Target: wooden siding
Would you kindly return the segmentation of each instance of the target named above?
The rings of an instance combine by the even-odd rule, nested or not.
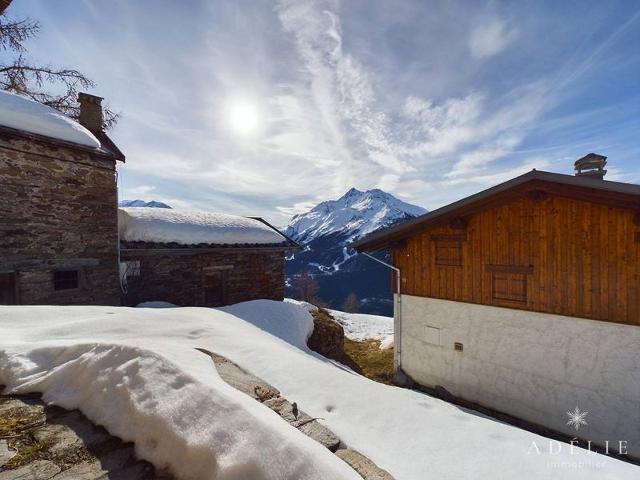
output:
[[[393,248],[394,263],[402,270],[402,290],[406,294],[528,310],[630,324],[640,325],[640,244],[638,240],[640,229],[636,211],[551,195],[540,198],[526,196],[472,215],[457,230],[450,225],[438,225],[413,234],[406,242]],[[462,266],[436,265],[436,242],[451,235],[467,235],[462,242]]]

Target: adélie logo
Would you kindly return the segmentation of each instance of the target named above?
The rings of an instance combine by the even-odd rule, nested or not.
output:
[[[588,424],[585,418],[589,412],[584,412],[580,411],[579,407],[577,405],[574,410],[566,412],[569,418],[569,420],[565,423],[574,427],[576,431],[580,431],[579,430],[582,425],[587,426]]]
[[[568,453],[569,456],[584,455],[592,455],[598,452],[608,455],[615,452],[619,455],[628,455],[628,440],[622,440],[615,441],[605,440],[600,440],[596,445],[592,445],[592,441],[586,438],[582,441],[574,437],[572,440],[565,442],[559,440],[551,439],[542,442],[533,440],[527,452],[528,455],[548,455],[552,457]],[[568,461],[566,458],[548,462],[548,466],[560,468],[603,468],[605,464],[604,460],[596,455],[573,461]],[[568,419],[565,424],[572,427],[578,432],[581,428],[589,425],[586,419],[589,412],[583,411],[577,406],[574,409],[566,412]]]

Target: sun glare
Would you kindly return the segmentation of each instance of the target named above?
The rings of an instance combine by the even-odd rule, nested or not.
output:
[[[231,130],[240,135],[247,136],[257,132],[259,125],[259,112],[255,104],[245,100],[236,100],[229,103],[226,114],[228,124]]]

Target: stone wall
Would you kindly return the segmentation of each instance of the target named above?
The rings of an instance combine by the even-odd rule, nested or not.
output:
[[[430,387],[442,386],[453,395],[543,426],[602,445],[609,441],[612,450],[617,450],[620,441],[626,442],[626,450],[631,456],[640,457],[640,410],[637,405],[640,394],[640,327],[519,310],[406,295],[402,295],[402,313],[401,356],[402,370],[417,382]],[[577,431],[568,422],[567,412],[576,408],[589,412],[585,424]]]
[[[117,193],[115,175],[115,160],[106,156],[98,155],[81,148],[69,148],[60,145],[1,133],[0,138],[0,256],[0,273],[10,273],[16,282],[16,302],[23,304],[119,304],[119,289],[117,255]],[[56,270],[78,270],[80,282],[78,289],[54,290],[52,273]]]
[[[285,277],[284,272],[284,251],[249,249],[245,251],[190,252],[186,249],[180,253],[167,253],[122,249],[121,262],[139,262],[139,274],[127,275],[127,286],[128,292],[123,299],[123,304],[134,305],[146,301],[164,301],[185,306],[217,306],[256,299],[282,300],[284,296]],[[213,290],[219,290],[224,289],[223,295],[218,296]],[[208,280],[207,277],[219,275],[218,279]]]

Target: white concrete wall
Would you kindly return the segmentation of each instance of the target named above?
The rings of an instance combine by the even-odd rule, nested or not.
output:
[[[443,386],[454,395],[573,436],[593,440],[594,444],[603,444],[608,439],[613,447],[620,440],[627,440],[629,454],[640,457],[640,327],[510,309],[402,295],[401,368],[416,381],[427,386]],[[578,431],[567,425],[566,412],[576,407],[589,412],[585,419],[589,423]],[[463,344],[463,352],[454,351],[454,341]]]

